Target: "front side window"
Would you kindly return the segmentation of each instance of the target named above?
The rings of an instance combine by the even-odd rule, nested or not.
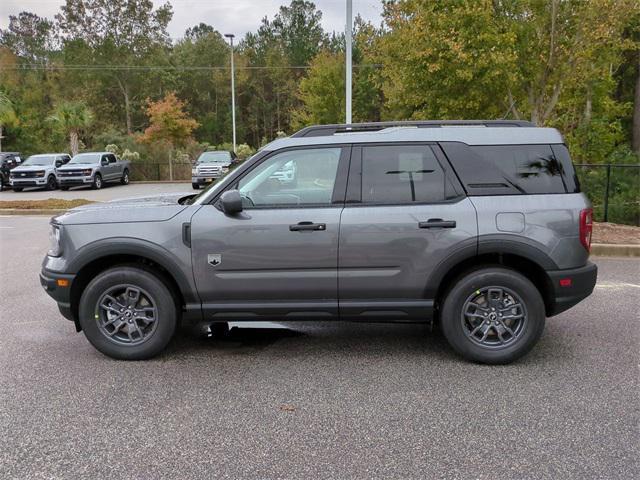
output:
[[[433,203],[444,201],[447,197],[447,178],[430,147],[426,145],[395,145],[391,146],[365,146],[362,150],[362,203],[391,204]]]
[[[326,205],[331,203],[338,165],[342,149],[334,147],[292,150],[276,154],[270,157],[248,173],[238,183],[238,189],[242,197],[245,208],[258,207],[272,207],[306,205]]]

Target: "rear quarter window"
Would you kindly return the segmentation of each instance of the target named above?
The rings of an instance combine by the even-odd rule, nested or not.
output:
[[[565,146],[553,146],[565,148],[563,152],[556,150],[550,145],[501,145],[469,146],[461,143],[445,142],[442,147],[464,185],[469,195],[549,194],[572,193],[579,190],[572,165]]]

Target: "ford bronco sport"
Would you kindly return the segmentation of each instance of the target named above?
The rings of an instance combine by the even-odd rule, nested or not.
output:
[[[59,309],[103,354],[122,359],[147,359],[164,350],[180,322],[203,322],[215,328],[221,322],[262,319],[438,322],[451,347],[466,359],[487,363],[508,363],[527,353],[540,338],[547,317],[558,315],[591,294],[596,281],[597,267],[588,261],[593,213],[579,186],[564,140],[556,130],[518,121],[424,122],[310,126],[289,137],[270,143],[220,181],[199,194],[138,199],[79,207],[51,220],[51,247],[43,262],[41,284],[58,303]],[[295,179],[273,174],[287,170]]]

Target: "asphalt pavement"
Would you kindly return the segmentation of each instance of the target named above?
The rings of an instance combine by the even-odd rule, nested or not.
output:
[[[333,323],[248,324],[222,339],[204,338],[182,332],[164,355],[147,362],[114,361],[100,354],[58,314],[55,304],[41,289],[37,276],[47,244],[47,217],[0,217],[0,479],[62,478],[119,479],[261,478],[536,479],[640,478],[639,314],[640,294],[640,260],[595,258],[600,268],[599,283],[591,297],[573,309],[551,319],[539,344],[526,358],[509,366],[480,366],[463,361],[451,352],[441,334],[425,326]]]
[[[135,182],[128,185],[123,185],[115,183],[106,183],[102,189],[98,190],[93,190],[89,187],[74,187],[67,191],[57,190],[48,191],[40,188],[29,188],[19,192],[8,190],[0,192],[0,201],[21,200],[45,200],[50,198],[71,200],[72,199],[84,199],[102,202],[122,198],[168,193],[187,192],[199,192],[192,189],[191,184],[186,182],[166,183],[155,183],[147,182],[139,183]]]

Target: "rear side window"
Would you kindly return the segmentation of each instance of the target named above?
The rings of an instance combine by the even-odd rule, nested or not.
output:
[[[362,189],[361,198],[363,203],[389,204],[433,203],[444,201],[447,197],[447,177],[430,147],[426,145],[388,145],[386,146],[363,146],[362,151]]]
[[[445,142],[440,144],[470,195],[554,194],[579,191],[574,171],[565,148],[564,154],[557,156],[560,150],[556,151],[549,145],[502,145],[470,146],[461,143]]]

